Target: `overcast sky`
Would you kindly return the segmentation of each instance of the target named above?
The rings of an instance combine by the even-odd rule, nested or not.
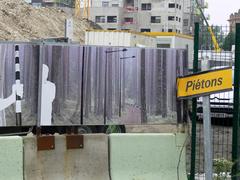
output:
[[[228,21],[229,17],[230,14],[238,11],[239,8],[240,10],[240,0],[206,0],[208,3],[208,10],[205,11],[209,14],[210,14],[210,17],[209,24],[220,25],[228,25]]]

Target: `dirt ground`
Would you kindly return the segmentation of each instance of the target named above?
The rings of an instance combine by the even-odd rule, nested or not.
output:
[[[69,15],[59,9],[53,8],[35,8],[28,4],[23,0],[0,0],[0,40],[19,41],[29,41],[33,39],[47,38],[58,37],[64,37],[64,33],[65,19],[69,17]],[[90,29],[94,29],[90,22],[85,19],[78,18],[74,17],[74,37],[73,41],[76,41],[82,43],[84,42],[84,35],[85,30]]]

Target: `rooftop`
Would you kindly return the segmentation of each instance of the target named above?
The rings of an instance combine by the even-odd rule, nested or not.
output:
[[[188,35],[178,33],[174,32],[138,32],[127,30],[86,30],[89,32],[115,32],[128,33],[147,36],[153,37],[162,36],[174,36],[183,38],[188,39],[193,39],[193,37]]]

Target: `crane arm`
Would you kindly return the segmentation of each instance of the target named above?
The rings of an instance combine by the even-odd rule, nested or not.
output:
[[[221,48],[220,48],[216,38],[213,32],[211,27],[209,25],[208,30],[211,36],[213,44],[214,44],[214,47],[216,52],[220,52],[221,50]]]
[[[207,26],[209,32],[211,36],[212,41],[214,45],[214,48],[216,52],[220,52],[221,50],[221,48],[220,48],[216,38],[211,27],[210,25],[209,27],[209,24],[203,12],[201,7],[200,6],[198,2],[198,0],[196,0],[196,2],[197,6],[200,11],[201,15],[203,18]]]

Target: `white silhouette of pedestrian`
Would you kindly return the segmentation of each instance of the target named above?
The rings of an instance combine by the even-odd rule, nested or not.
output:
[[[42,82],[41,104],[40,122],[41,125],[51,125],[52,113],[52,105],[53,101],[55,98],[56,91],[56,87],[55,84],[47,80],[49,71],[49,69],[47,65],[43,64],[42,73]]]
[[[8,97],[4,99],[1,99],[0,97],[0,111],[4,110],[5,109],[11,105],[16,102],[16,95],[20,96],[22,99],[23,93],[23,86],[22,84],[18,85],[14,84],[12,86],[12,94]]]
[[[23,95],[23,84],[17,84],[19,85],[13,84],[12,87],[12,93],[9,97],[5,98],[0,98],[0,126],[6,126],[6,122],[4,110],[14,103],[16,103],[16,95],[20,96],[21,99]]]

